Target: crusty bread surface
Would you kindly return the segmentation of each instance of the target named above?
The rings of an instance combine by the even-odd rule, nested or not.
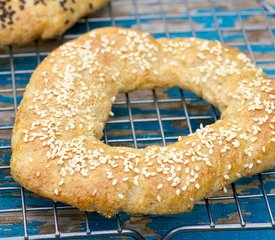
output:
[[[95,30],[63,45],[54,51],[40,64],[31,77],[16,117],[12,140],[12,152],[11,171],[13,178],[26,188],[44,197],[69,204],[86,211],[96,211],[106,216],[110,216],[120,211],[131,213],[156,214],[178,213],[191,210],[196,202],[211,195],[239,178],[261,172],[275,166],[274,92],[274,83],[242,53],[215,41],[208,41],[196,38],[154,39],[148,34],[134,30],[110,27]],[[222,118],[211,125],[202,127],[194,133],[180,138],[176,143],[165,146],[149,146],[144,149],[136,149],[124,147],[111,147],[99,141],[111,110],[112,103],[118,93],[158,87],[167,88],[177,86],[194,92],[220,109]]]
[[[106,4],[109,0],[33,0],[22,0],[24,1],[16,0],[11,1],[5,0],[0,2],[0,46],[3,46],[11,44],[15,44],[19,45],[28,43],[36,39],[49,39],[60,35],[71,26],[80,18],[94,12]]]

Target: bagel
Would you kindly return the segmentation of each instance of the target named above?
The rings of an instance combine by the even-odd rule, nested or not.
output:
[[[86,211],[96,211],[109,217],[122,210],[131,214],[159,214],[178,213],[191,210],[196,202],[211,195],[241,177],[258,173],[275,166],[274,96],[274,83],[241,52],[223,45],[217,41],[208,41],[196,38],[154,39],[148,34],[128,29],[109,27],[95,30],[63,45],[51,53],[35,70],[26,89],[16,117],[12,140],[11,174],[22,186],[44,197],[69,204]],[[111,110],[112,103],[118,93],[158,87],[168,88],[174,86],[192,91],[217,107],[222,112],[221,119],[210,125],[206,126],[168,146],[149,146],[144,149],[137,149],[125,147],[111,147],[99,141]]]
[[[106,4],[108,0],[74,0],[70,1],[64,0],[53,0],[49,1],[41,0],[17,0],[13,1],[5,0],[0,2],[0,46],[12,44],[25,44],[33,40],[41,38],[42,39],[49,39],[60,35],[71,26],[80,18],[94,12]]]

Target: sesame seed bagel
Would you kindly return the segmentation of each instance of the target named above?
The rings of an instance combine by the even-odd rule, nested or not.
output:
[[[13,178],[26,188],[38,194],[51,199],[69,204],[86,211],[96,211],[106,216],[110,216],[120,211],[131,213],[156,214],[179,213],[192,209],[197,201],[209,196],[239,178],[261,172],[275,166],[274,92],[274,83],[242,53],[235,49],[227,47],[216,41],[208,41],[195,38],[161,39],[155,40],[148,34],[133,30],[112,27],[95,30],[65,44],[54,51],[40,64],[31,77],[16,117],[12,140],[12,154],[11,171]],[[221,119],[211,125],[204,127],[168,146],[149,146],[144,149],[136,149],[124,147],[111,147],[99,141],[111,110],[112,103],[118,93],[157,87],[167,87],[175,86],[192,91],[219,108],[222,113]]]
[[[52,1],[44,0],[5,0],[0,2],[0,45],[19,44],[25,44],[33,40],[41,38],[42,39],[49,39],[60,35],[71,26],[80,18],[96,11],[108,2],[108,0],[50,0]]]

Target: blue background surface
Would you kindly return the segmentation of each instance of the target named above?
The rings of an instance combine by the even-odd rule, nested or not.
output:
[[[101,18],[109,11],[107,7],[89,22],[81,21],[65,33],[65,37],[58,42],[55,46],[59,45],[61,41],[72,38],[91,29],[113,25],[112,19],[116,25],[123,27],[140,27],[144,30],[148,29],[156,38],[166,37],[167,33],[163,26],[167,23],[170,37],[193,37],[192,30],[187,28],[183,31],[178,27],[170,27],[179,25],[185,27],[189,24],[190,17],[195,25],[194,31],[197,37],[212,40],[220,40],[239,49],[249,55],[273,79],[275,75],[275,54],[274,35],[275,31],[274,16],[266,12],[268,21],[272,27],[265,33],[253,29],[258,24],[252,21],[252,31],[244,31],[240,24],[240,19],[246,23],[258,15],[265,16],[261,7],[243,8],[238,17],[236,9],[226,9],[216,6],[214,9],[202,8],[194,10],[189,14],[185,11],[176,14],[164,15],[163,13],[131,12],[126,16],[109,17]],[[11,51],[15,54],[12,60],[14,68],[14,76],[11,70],[9,52],[8,48],[0,52],[0,89],[8,91],[0,93],[0,108],[5,110],[0,111],[0,166],[8,166],[11,154],[10,149],[10,136],[14,118],[12,109],[14,105],[14,97],[11,91],[14,77],[17,90],[16,101],[18,105],[22,98],[23,90],[37,64],[37,54],[26,55],[28,49],[14,47]],[[204,202],[199,202],[191,212],[177,215],[131,216],[121,212],[121,219],[124,227],[130,227],[139,231],[148,239],[156,239],[163,235],[176,226],[187,225],[210,224]],[[12,209],[20,209],[22,205],[19,185],[11,178],[8,168],[0,169],[0,238],[4,238],[24,235],[24,229],[21,212],[11,214],[2,212]],[[167,143],[176,141],[178,135],[186,135],[190,133],[185,119],[177,119],[181,117],[188,117],[182,107],[180,90],[175,88],[156,91],[158,99],[177,99],[170,103],[159,101],[160,114],[163,119],[162,123]],[[134,103],[140,93],[129,93],[130,98],[138,147],[142,148],[150,144],[162,144],[160,128],[155,106],[153,101],[144,104]],[[242,179],[236,183],[237,193],[241,196],[249,195],[253,197],[239,198],[241,208],[245,222],[260,223],[271,222],[263,196],[257,175],[249,178]],[[117,145],[133,145],[133,137],[127,104],[114,104],[113,111],[116,115],[109,120],[118,120],[118,122],[108,123],[106,127],[106,133],[110,144]],[[275,239],[275,230],[258,230],[254,231],[213,232],[201,233],[188,232],[178,235],[175,239],[246,239]],[[193,131],[198,128],[200,123],[210,124],[215,121],[214,112],[210,105],[190,92],[184,91],[188,113]],[[41,211],[27,211],[27,229],[29,235],[54,233],[53,210],[43,210]],[[216,224],[227,223],[240,223],[234,199],[220,200],[210,200],[210,206],[213,219]],[[60,232],[86,231],[84,214],[74,209],[58,209]],[[116,229],[116,218],[108,219],[92,212],[89,216],[90,227],[94,230]],[[25,197],[27,209],[42,207],[51,208],[53,203],[25,190]],[[270,194],[269,200],[274,217],[275,215],[275,197],[271,195],[275,193],[274,173],[263,175],[266,193]],[[40,60],[45,57],[43,43],[39,42]],[[230,186],[227,194],[221,193],[216,194],[223,196],[233,196]],[[149,101],[153,99],[152,92],[148,90],[146,97]],[[213,12],[217,15],[218,23],[218,29]],[[265,21],[259,20],[261,26],[266,25]],[[118,98],[125,102],[124,95]],[[149,118],[147,122],[140,121],[145,118]],[[125,1],[127,5],[132,1]],[[116,0],[113,4],[114,10]],[[255,30],[254,34],[249,34]]]

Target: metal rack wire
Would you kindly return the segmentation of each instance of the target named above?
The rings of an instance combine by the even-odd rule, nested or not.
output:
[[[9,239],[94,238],[99,237],[130,237],[136,239],[143,239],[148,236],[155,238],[170,239],[196,232],[206,232],[250,230],[275,230],[274,212],[275,208],[274,199],[275,195],[274,190],[275,171],[269,171],[254,177],[252,188],[258,188],[252,191],[245,187],[247,182],[243,184],[232,184],[227,193],[219,193],[215,196],[206,200],[198,205],[199,211],[205,211],[205,219],[191,224],[186,223],[184,214],[166,228],[151,234],[131,223],[131,216],[122,213],[111,219],[105,219],[94,213],[81,213],[71,207],[47,201],[26,191],[11,179],[9,171],[9,161],[11,152],[10,139],[15,114],[30,75],[43,58],[53,49],[65,41],[78,37],[83,33],[97,27],[114,25],[128,27],[133,27],[150,32],[157,37],[186,37],[190,36],[216,39],[230,46],[237,47],[247,53],[255,63],[264,69],[271,79],[275,79],[275,56],[266,52],[275,53],[275,20],[273,7],[265,1],[245,1],[239,0],[223,1],[205,0],[201,1],[175,0],[113,0],[100,12],[93,16],[82,19],[70,30],[59,39],[45,43],[38,41],[26,48],[10,46],[0,51],[0,189],[0,238]],[[220,116],[216,109],[189,92],[175,88],[168,90],[155,89],[150,91],[131,93],[119,96],[114,106],[115,117],[110,118],[106,126],[103,141],[111,145],[122,145],[140,148],[153,143],[165,145],[177,140],[178,135],[185,135],[194,131],[200,123],[207,124],[214,122]],[[247,212],[242,209],[245,201],[255,200],[262,201],[262,213],[258,217],[247,219]],[[233,221],[227,218],[221,221],[214,211],[216,207],[215,202],[222,204],[229,204],[234,205],[231,215],[237,216]],[[64,228],[64,211],[79,219],[78,227],[73,226],[71,222]],[[162,216],[141,216],[140,219],[149,219],[163,227]],[[247,19],[260,17],[257,25],[247,25]],[[223,24],[225,20],[233,18],[236,23],[234,26]],[[43,215],[48,219],[41,223],[37,222],[36,218]],[[260,40],[251,40],[251,34],[263,36]],[[203,25],[200,18],[207,20],[211,24]],[[233,41],[229,36],[233,32]],[[155,228],[147,224],[146,228]],[[253,8],[246,8],[250,3]],[[193,218],[200,218],[197,214]],[[225,209],[230,205],[224,205]],[[14,216],[15,220],[11,221]]]

